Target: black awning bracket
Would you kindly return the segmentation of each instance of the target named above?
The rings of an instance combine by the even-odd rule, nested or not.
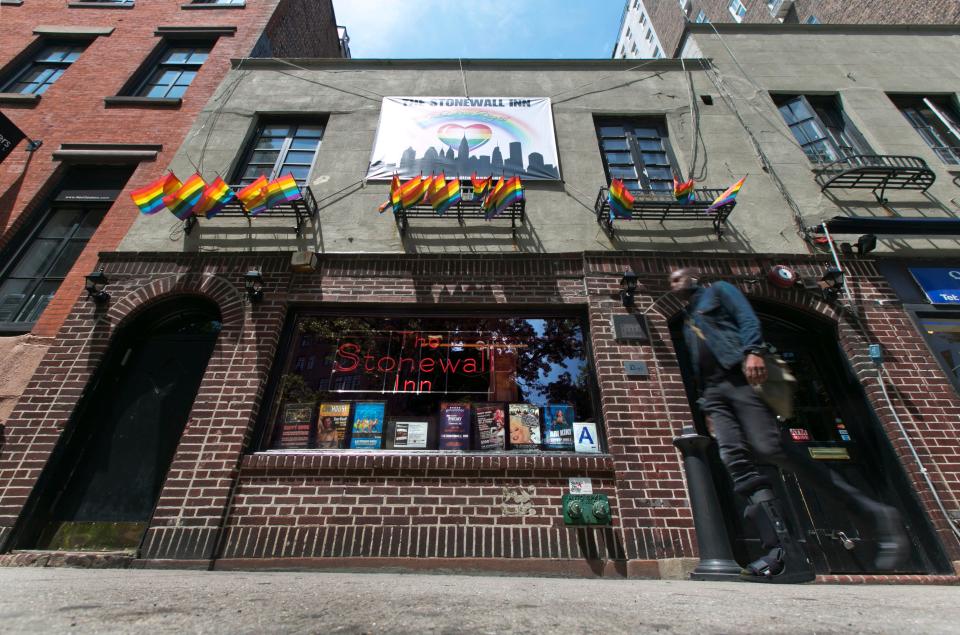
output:
[[[736,200],[708,212],[708,207],[726,190],[720,189],[701,189],[694,192],[695,200],[685,204],[676,200],[671,190],[635,193],[635,198],[629,218],[613,218],[611,215],[607,188],[600,188],[594,207],[598,222],[611,240],[615,238],[615,228],[614,221],[655,220],[661,224],[668,220],[695,221],[702,222],[709,221],[718,240],[722,239],[727,219],[736,205]]]

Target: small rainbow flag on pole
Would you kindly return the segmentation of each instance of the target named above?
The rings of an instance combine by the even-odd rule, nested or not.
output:
[[[442,171],[441,173],[434,181],[431,194],[431,204],[437,216],[440,216],[452,206],[460,201],[462,197],[460,183],[459,179],[453,179],[447,182]]]
[[[247,186],[240,190],[237,195],[248,215],[255,216],[259,214],[267,208],[266,204],[268,183],[266,176],[262,175]]]
[[[519,176],[512,176],[500,189],[495,198],[492,212],[487,212],[484,219],[489,220],[496,217],[512,204],[523,199],[524,195],[521,181]]]
[[[476,172],[474,172],[471,177],[471,181],[473,188],[473,194],[474,200],[478,199],[484,195],[492,183],[492,175],[485,178],[478,178]]]
[[[198,216],[203,216],[208,219],[212,218],[218,214],[222,208],[232,201],[236,199],[234,191],[225,183],[221,177],[217,176],[204,190],[200,200],[194,208],[194,214]]]
[[[401,209],[408,209],[412,207],[422,200],[426,193],[426,189],[431,181],[429,178],[425,180],[421,176],[417,176],[403,184],[400,189],[401,205]]]
[[[683,205],[688,205],[694,201],[694,182],[692,179],[682,183],[681,183],[676,176],[673,177],[674,185],[674,195],[676,200]]]
[[[392,206],[395,214],[400,208],[400,191],[401,185],[398,175],[395,173],[392,178],[389,197],[377,210],[382,214],[388,207]]]
[[[610,208],[610,219],[628,219],[632,218],[632,211],[635,198],[629,191],[621,180],[617,179],[612,179],[608,192],[608,200]]]
[[[206,184],[200,175],[195,173],[183,183],[181,187],[175,192],[163,197],[163,204],[180,220],[185,220],[193,215],[195,207],[200,200],[206,187]]]
[[[505,185],[505,182],[502,175],[496,183],[496,184],[489,188],[489,190],[481,205],[481,206],[485,213],[485,218],[489,218],[493,216],[493,210],[495,209],[496,199],[499,193]]]
[[[734,203],[737,196],[745,181],[746,175],[725,191],[707,208],[706,212],[715,212],[721,207]]]
[[[289,173],[270,182],[267,188],[267,200],[266,205],[268,209],[282,203],[302,199],[302,194],[292,174]]]
[[[143,214],[147,215],[151,215],[163,209],[164,205],[164,197],[170,195],[181,187],[181,183],[171,171],[142,188],[131,192],[131,198]]]

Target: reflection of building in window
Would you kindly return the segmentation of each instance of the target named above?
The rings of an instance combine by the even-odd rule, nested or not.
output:
[[[921,329],[929,345],[938,361],[956,388],[960,391],[960,318],[937,317],[922,315],[918,317]]]

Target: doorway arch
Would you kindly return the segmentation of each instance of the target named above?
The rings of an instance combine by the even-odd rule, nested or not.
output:
[[[71,417],[27,504],[13,544],[17,548],[71,550],[136,550],[149,523],[221,328],[221,316],[217,304],[200,296],[180,295],[161,299],[141,311],[118,330]]]

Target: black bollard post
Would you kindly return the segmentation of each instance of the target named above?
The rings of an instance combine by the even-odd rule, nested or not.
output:
[[[690,577],[694,580],[723,581],[738,581],[741,568],[733,557],[723,516],[716,494],[705,450],[713,440],[709,437],[698,434],[692,426],[685,426],[681,431],[681,436],[673,438],[673,444],[682,452],[699,551],[700,561]]]

